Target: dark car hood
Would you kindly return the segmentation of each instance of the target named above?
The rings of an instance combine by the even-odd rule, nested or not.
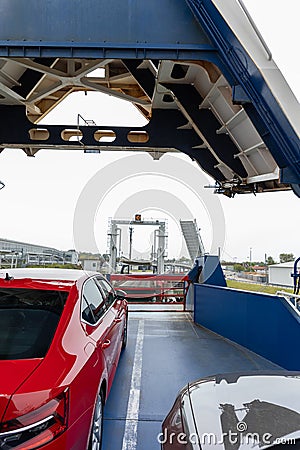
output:
[[[31,374],[38,366],[41,363],[42,359],[27,359],[29,360],[0,361],[0,371],[1,375],[0,380],[0,418],[2,419],[10,398],[23,383]]]
[[[203,450],[214,448],[228,450],[251,449],[263,449],[279,443],[276,439],[291,438],[300,439],[300,375],[287,375],[284,371],[282,375],[257,375],[241,376],[235,379],[213,378],[196,382],[190,385],[188,391],[195,419],[199,439]],[[209,440],[214,439],[213,445]],[[250,436],[255,436],[254,441]],[[206,435],[211,432],[211,436]]]

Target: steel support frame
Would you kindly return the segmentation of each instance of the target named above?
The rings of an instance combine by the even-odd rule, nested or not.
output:
[[[157,258],[157,271],[160,275],[164,273],[164,266],[166,243],[167,236],[166,231],[166,223],[161,220],[142,220],[138,221],[134,220],[118,219],[111,219],[111,227],[109,235],[110,237],[110,246],[109,250],[110,258],[110,273],[115,273],[117,268],[117,245],[118,235],[120,237],[120,229],[117,227],[120,225],[130,225],[132,226],[137,225],[150,226],[154,226],[158,227],[157,231],[157,235],[158,241],[157,249],[154,248]],[[131,254],[128,258],[131,259]]]
[[[299,192],[300,174],[300,155],[299,140],[297,136],[256,66],[214,5],[210,0],[188,0],[184,3],[165,0],[161,6],[166,22],[165,27],[172,35],[172,39],[166,39],[166,33],[159,28],[160,20],[155,22],[152,13],[148,30],[148,39],[144,41],[133,39],[121,42],[122,32],[113,22],[110,27],[115,27],[115,39],[106,42],[99,39],[97,42],[72,40],[65,41],[45,39],[38,41],[25,36],[23,41],[13,38],[4,40],[6,27],[0,35],[0,57],[45,58],[112,58],[126,60],[133,60],[156,59],[168,59],[180,61],[207,60],[217,65],[233,88],[233,101],[242,104],[281,169],[281,182],[294,184],[295,192]],[[47,142],[28,142],[28,129],[36,127],[26,123],[25,108],[23,108],[23,121],[17,107],[11,106],[1,108],[1,119],[3,123],[0,132],[0,146],[17,147],[47,148]],[[63,127],[45,126],[51,131],[49,144],[63,148],[74,148],[75,143],[63,143],[59,134]],[[182,145],[175,145],[176,149],[183,151],[194,158],[194,137],[191,142]],[[89,131],[81,130],[84,134],[84,142],[78,143],[78,148],[91,145],[91,134],[94,130],[89,127]],[[180,33],[175,42],[172,22],[172,15],[167,15],[170,8],[180,27]],[[181,25],[187,20],[189,8],[195,17],[191,31]],[[119,136],[109,147],[129,147]],[[215,180],[223,181],[213,160],[208,162],[214,171]],[[131,143],[130,148],[146,148],[146,145]],[[123,135],[129,130],[118,128],[118,135]],[[142,4],[134,3],[134,8],[141,8]],[[14,25],[13,34],[18,35],[18,31]],[[136,19],[131,31],[138,25]],[[166,133],[169,139],[172,133]],[[154,35],[150,34],[152,26]],[[97,143],[99,149],[103,144]],[[11,8],[8,12],[8,18],[11,13]],[[182,134],[176,129],[175,133]],[[153,137],[156,131],[152,131]]]
[[[186,120],[178,110],[154,110],[151,121],[144,127],[126,127],[86,125],[39,125],[33,124],[27,118],[25,114],[25,109],[21,106],[16,106],[10,107],[2,106],[0,109],[0,117],[2,117],[0,124],[1,148],[9,147],[22,148],[25,150],[30,147],[37,150],[51,148],[87,150],[90,149],[108,149],[115,148],[120,150],[125,149],[132,150],[136,148],[146,151],[151,151],[169,149],[176,149],[192,155],[194,146],[200,145],[203,143],[199,136],[191,129],[179,128],[186,124]],[[114,142],[97,141],[95,137],[95,133],[100,130],[102,132],[112,132],[116,135]],[[62,136],[65,130],[74,130],[74,136],[78,131],[83,135],[77,139],[79,140],[71,141],[64,140]],[[146,142],[132,142],[128,136],[131,132],[140,132],[145,133],[146,138]],[[48,133],[49,137],[45,140],[41,140],[29,137],[32,132],[41,130]]]

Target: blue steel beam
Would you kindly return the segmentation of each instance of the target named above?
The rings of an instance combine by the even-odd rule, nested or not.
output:
[[[93,148],[109,147],[128,148],[137,147],[150,150],[175,148],[194,157],[193,147],[198,146],[203,144],[203,142],[193,129],[188,129],[180,128],[186,123],[180,112],[176,110],[154,110],[152,117],[148,124],[143,127],[131,127],[103,126],[91,125],[87,126],[67,125],[46,125],[38,126],[31,123],[24,114],[24,109],[21,105],[12,107],[0,106],[0,135],[3,142],[18,146],[18,145],[35,146],[39,148],[47,148],[48,145],[66,149],[70,147],[70,142],[63,139],[62,135],[65,130],[81,131],[83,137],[76,141],[72,141],[72,148],[84,149],[82,147]],[[96,140],[95,135],[99,130],[115,133],[115,141],[109,142]],[[145,132],[148,139],[144,142],[139,142],[136,145],[128,139],[129,132]],[[47,140],[30,139],[30,130],[37,130],[42,129],[48,132],[49,136]],[[12,132],[16,129],[17,133]]]
[[[68,57],[113,58],[120,59],[124,58],[153,59],[159,55],[160,59],[199,57],[199,52],[215,50],[210,41],[193,16],[187,4],[179,0],[153,0],[149,1],[133,0],[75,0],[63,2],[59,0],[29,0],[25,2],[21,0],[2,0],[0,6],[0,56],[21,57]]]

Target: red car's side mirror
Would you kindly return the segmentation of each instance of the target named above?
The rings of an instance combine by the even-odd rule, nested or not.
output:
[[[122,300],[126,299],[127,295],[128,294],[124,291],[120,289],[115,289],[116,297],[117,299]]]

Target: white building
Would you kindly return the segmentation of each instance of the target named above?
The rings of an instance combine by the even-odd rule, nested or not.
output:
[[[110,267],[108,263],[109,262],[104,261],[104,262],[99,259],[94,258],[86,258],[88,259],[83,259],[80,261],[84,271],[94,271],[99,272],[104,275],[110,273],[109,268]]]
[[[273,285],[293,287],[294,283],[293,277],[290,275],[293,273],[294,269],[294,261],[289,262],[270,265],[268,268],[269,284],[273,284]]]
[[[81,260],[81,265],[82,263],[83,270],[88,271],[96,271],[100,272],[101,263],[99,259],[83,259],[85,260]]]
[[[78,252],[74,250],[63,251],[50,247],[34,244],[0,238],[0,267],[5,266],[14,267],[26,265],[39,265],[59,263],[62,264],[66,264],[70,263],[76,265],[78,264]]]

